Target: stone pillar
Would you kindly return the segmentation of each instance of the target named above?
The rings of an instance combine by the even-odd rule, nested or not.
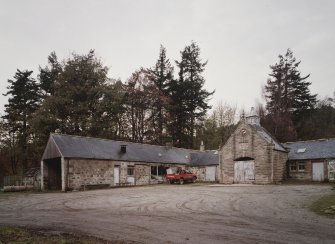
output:
[[[67,163],[65,159],[64,158],[63,156],[61,159],[61,171],[62,187],[62,191],[64,191],[65,192],[67,187],[67,183],[66,185],[67,179]]]

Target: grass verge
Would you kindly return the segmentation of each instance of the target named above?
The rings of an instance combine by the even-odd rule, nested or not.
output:
[[[122,242],[109,242],[104,240],[89,236],[84,236],[80,235],[70,234],[59,232],[42,230],[32,229],[28,229],[23,227],[19,227],[5,226],[0,225],[0,244],[8,243],[17,243],[15,244],[22,243],[33,244],[37,243],[38,244],[42,243],[63,244],[77,243],[88,244],[99,243],[97,244],[108,243],[124,243]]]
[[[316,201],[311,205],[310,209],[320,215],[326,216],[331,218],[335,218],[335,194],[330,195],[326,196],[325,196]]]

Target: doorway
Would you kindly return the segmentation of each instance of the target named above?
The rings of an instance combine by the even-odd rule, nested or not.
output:
[[[312,165],[312,180],[315,181],[323,181],[324,179],[324,163],[322,162],[313,162]]]
[[[114,169],[114,186],[118,186],[120,183],[120,168],[119,166],[115,166]]]
[[[53,158],[55,159],[51,159],[45,160],[47,167],[47,173],[48,171],[47,178],[47,189],[50,190],[61,190],[62,188],[62,184],[61,165],[61,158]]]
[[[236,161],[234,163],[234,183],[241,183],[243,184],[248,183],[252,183],[255,179],[255,173],[254,160],[250,158],[243,158]]]

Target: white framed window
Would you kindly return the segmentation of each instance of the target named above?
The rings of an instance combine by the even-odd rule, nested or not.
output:
[[[305,163],[303,162],[299,162],[298,165],[298,171],[300,172],[304,172],[305,170]]]
[[[292,171],[297,171],[297,166],[296,162],[293,162],[289,164],[289,170]]]

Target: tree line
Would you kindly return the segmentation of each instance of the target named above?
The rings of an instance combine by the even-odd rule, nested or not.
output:
[[[174,146],[197,149],[203,140],[207,149],[218,149],[224,144],[236,127],[237,119],[237,107],[220,101],[210,112],[209,100],[214,92],[204,89],[205,79],[203,75],[207,62],[202,60],[199,46],[194,41],[180,52],[180,59],[176,61],[174,67],[167,56],[166,49],[161,45],[156,63],[151,68],[140,68],[132,73],[126,81],[108,77],[108,69],[92,50],[83,55],[74,53],[67,59],[59,60],[54,51],[48,57],[48,64],[44,67],[40,67],[37,75],[33,78],[33,72],[28,70],[17,70],[13,78],[8,81],[8,89],[4,95],[9,97],[0,124],[0,173],[17,174],[30,167],[38,165],[50,133],[61,133],[73,135],[87,136],[161,145],[169,144]],[[263,126],[281,142],[335,137],[335,96],[318,99],[317,94],[310,93],[310,75],[303,76],[299,70],[300,63],[289,48],[284,55],[279,55],[279,61],[270,67],[269,77],[262,89],[265,103],[256,105]],[[240,114],[246,113],[240,110]]]
[[[124,82],[108,77],[108,69],[96,55],[93,49],[88,54],[80,55],[75,53],[66,59],[60,61],[54,51],[48,57],[48,64],[44,67],[40,67],[37,76],[33,77],[33,72],[29,70],[17,70],[13,78],[8,81],[7,92],[2,95],[9,96],[1,122],[1,161],[7,165],[7,170],[14,174],[19,173],[32,166],[38,164],[50,133],[60,133],[73,135],[97,137],[160,145],[170,144],[179,147],[194,148],[196,131],[200,123],[205,120],[206,111],[210,108],[208,102],[214,91],[209,92],[204,87],[205,79],[203,75],[207,62],[202,60],[199,47],[194,41],[180,52],[180,60],[175,61],[178,73],[174,73],[174,68],[167,56],[165,48],[161,45],[157,61],[151,68],[140,68],[132,73],[129,79]]]

